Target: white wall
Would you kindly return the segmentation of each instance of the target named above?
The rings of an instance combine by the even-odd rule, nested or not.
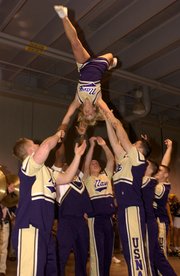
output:
[[[57,128],[59,123],[63,116],[66,110],[66,108],[59,107],[47,104],[42,104],[30,101],[15,99],[17,98],[12,98],[0,96],[0,112],[1,124],[0,137],[0,164],[6,167],[6,169],[12,173],[17,173],[19,164],[17,160],[12,156],[12,149],[15,142],[18,138],[22,137],[26,137],[31,139],[35,139],[42,140],[54,133]]]

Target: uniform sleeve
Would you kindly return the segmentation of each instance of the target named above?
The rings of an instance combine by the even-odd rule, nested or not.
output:
[[[152,183],[153,181],[154,185],[157,184],[157,180],[153,177],[145,176],[143,178],[142,184],[142,188],[146,187],[150,182]]]
[[[120,164],[126,154],[125,150],[124,152],[123,150],[122,153],[118,156],[119,157],[115,159],[116,163],[119,164]]]
[[[145,159],[144,155],[141,152],[140,153],[134,145],[131,150],[128,153],[128,157],[130,158],[131,162],[132,165],[134,166],[138,166],[145,163]]]
[[[147,186],[150,181],[151,178],[148,176],[144,176],[143,179],[142,184],[142,188],[146,186]]]
[[[113,175],[113,172],[108,171],[106,167],[104,170],[104,171],[108,178],[111,180]]]
[[[85,179],[83,174],[82,180],[85,186],[87,186],[89,182],[90,176],[88,175]]]
[[[58,167],[54,165],[50,168],[54,171],[61,172],[62,172],[62,168],[60,167]]]
[[[165,191],[165,189],[164,185],[160,184],[158,184],[157,186],[156,184],[155,191],[155,198],[161,198],[163,195]]]
[[[34,161],[33,156],[29,156],[23,161],[22,165],[21,170],[23,173],[24,174],[28,176],[35,176],[38,171],[42,168],[44,164],[38,164]]]
[[[81,181],[83,180],[84,173],[81,171],[80,170],[78,176]]]
[[[58,167],[54,165],[51,167],[51,172],[56,182],[57,180],[57,179],[61,173],[63,174],[64,173],[61,167]],[[61,186],[62,185],[57,185],[57,187]]]

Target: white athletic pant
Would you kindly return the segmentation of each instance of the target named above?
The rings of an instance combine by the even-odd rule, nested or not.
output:
[[[10,227],[9,223],[6,223],[6,225],[3,221],[2,226],[2,228],[0,225],[0,272],[2,273],[6,273],[6,263],[7,259],[8,247],[9,237]]]
[[[160,246],[163,251],[165,256],[167,257],[167,231],[166,224],[164,222],[160,222],[159,218],[157,218],[158,228],[158,237]]]

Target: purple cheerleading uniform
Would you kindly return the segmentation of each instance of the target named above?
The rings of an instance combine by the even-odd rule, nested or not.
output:
[[[20,193],[18,207],[16,211],[16,217],[15,226],[13,230],[12,236],[14,248],[16,249],[18,260],[17,275],[36,276],[40,276],[44,275],[49,276],[57,276],[56,256],[55,245],[51,232],[54,219],[54,206],[56,194],[55,187],[55,180],[53,177],[52,171],[44,165],[40,165],[36,164],[31,155],[25,159],[19,172],[20,184]]]
[[[116,162],[116,169],[113,178],[114,187],[118,208],[118,227],[123,249],[123,253],[128,267],[128,275],[147,275],[147,271],[146,264],[144,248],[145,228],[145,220],[144,209],[141,192],[142,179],[147,165],[144,156],[133,146],[131,150],[127,154],[123,153]]]
[[[112,257],[113,248],[114,240],[114,233],[113,229],[112,216],[115,212],[114,200],[113,196],[111,179],[113,174],[105,170],[97,176],[88,176],[85,182],[86,187],[88,191],[91,201],[93,209],[91,213],[88,214],[88,222],[90,237],[90,275],[109,276]]]
[[[167,215],[166,205],[168,201],[168,196],[171,189],[171,184],[169,183],[158,183],[156,186],[155,192],[154,205],[154,211],[157,219],[158,217],[160,221],[160,222],[164,222],[167,224],[169,223],[168,214]]]
[[[160,245],[163,250],[165,255],[167,255],[167,247],[166,243],[168,230],[169,220],[167,212],[166,205],[168,201],[168,196],[171,188],[171,184],[169,183],[159,183],[156,185],[155,192],[155,196],[153,204],[154,208],[155,215],[157,219],[159,231],[159,241]]]
[[[109,64],[106,58],[100,57],[96,58],[93,58],[89,60],[83,64],[81,66],[79,72],[80,70],[80,81],[100,81],[102,78],[104,73],[108,70]]]
[[[73,250],[75,257],[75,276],[87,276],[86,267],[88,257],[89,243],[89,234],[88,225],[86,219],[84,218],[84,214],[92,212],[92,208],[90,199],[87,191],[82,181],[82,172],[70,183],[65,185],[61,185],[57,186],[57,191],[58,213],[58,230],[57,235],[58,243],[59,265],[59,272],[61,276],[65,275],[65,267],[71,250]]]
[[[142,191],[142,195],[144,206],[145,211],[146,227],[146,242],[147,258],[147,262],[149,274],[150,276],[154,276],[158,275],[157,271],[159,271],[162,275],[175,276],[176,274],[166,258],[163,252],[160,247],[158,240],[158,227],[153,207],[153,203],[155,194],[155,188],[157,184],[157,180],[155,178],[151,177],[146,177],[146,175],[143,179]]]
[[[78,83],[76,96],[78,100],[81,104],[83,104],[85,99],[89,99],[92,104],[95,104],[98,98],[102,96],[101,93],[101,80],[105,72],[108,69],[109,65],[108,61],[104,58],[93,58],[95,59],[91,59],[80,66],[79,70],[80,74],[79,82]]]

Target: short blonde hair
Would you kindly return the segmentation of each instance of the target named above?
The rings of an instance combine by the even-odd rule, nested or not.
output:
[[[13,152],[14,156],[18,158],[19,160],[23,161],[27,156],[27,152],[25,146],[29,140],[26,138],[21,138],[17,140],[13,148]]]

